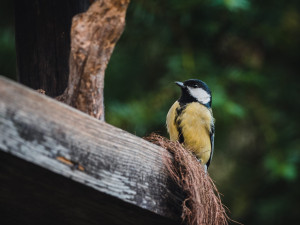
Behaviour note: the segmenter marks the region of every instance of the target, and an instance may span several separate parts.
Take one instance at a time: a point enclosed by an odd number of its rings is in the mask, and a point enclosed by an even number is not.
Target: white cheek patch
[[[211,96],[206,91],[201,88],[196,88],[188,87],[188,89],[192,97],[193,96],[198,101],[204,104],[208,104],[206,103],[210,102],[210,98]]]

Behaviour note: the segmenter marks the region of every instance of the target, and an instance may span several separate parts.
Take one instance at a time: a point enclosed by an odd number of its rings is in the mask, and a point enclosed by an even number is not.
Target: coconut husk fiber
[[[230,220],[226,213],[226,208],[221,201],[220,194],[208,173],[206,173],[203,167],[192,153],[188,151],[178,142],[171,141],[157,134],[152,134],[145,139],[169,151],[173,156],[173,158],[166,155],[163,157],[165,166],[170,176],[179,186],[184,192],[186,197],[182,203],[182,213],[181,217],[184,223],[190,225],[227,225],[229,220]]]

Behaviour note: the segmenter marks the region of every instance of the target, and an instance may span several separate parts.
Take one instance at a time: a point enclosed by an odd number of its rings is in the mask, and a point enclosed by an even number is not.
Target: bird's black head
[[[175,82],[180,88],[181,86],[182,94],[179,100],[178,100],[181,105],[184,105],[191,102],[198,102],[210,108],[211,106],[212,101],[212,97],[211,92],[208,86],[203,81],[195,79],[191,79],[181,83],[183,82]]]

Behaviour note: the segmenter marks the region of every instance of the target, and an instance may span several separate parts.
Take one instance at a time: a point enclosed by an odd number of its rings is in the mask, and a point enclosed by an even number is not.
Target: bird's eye
[[[195,88],[197,88],[197,85],[195,84],[192,86]]]

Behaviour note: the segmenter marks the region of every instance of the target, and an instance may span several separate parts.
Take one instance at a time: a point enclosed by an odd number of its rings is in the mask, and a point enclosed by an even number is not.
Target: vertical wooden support
[[[18,78],[21,83],[34,89],[44,89],[49,96],[57,96],[63,93],[67,86],[69,70],[68,64],[70,49],[70,30],[72,18],[74,15],[87,10],[89,4],[89,0],[53,0],[49,1],[35,0],[29,0],[25,1],[19,0],[15,0],[15,23],[17,59],[17,68]]]

